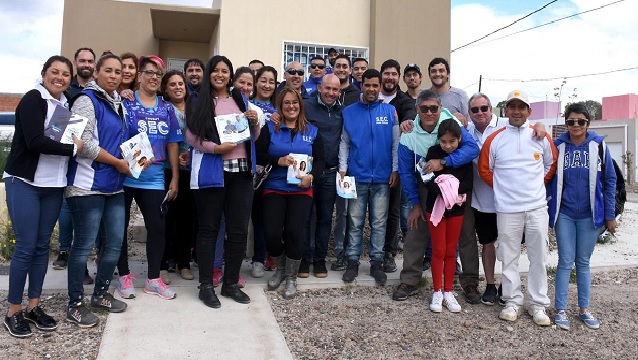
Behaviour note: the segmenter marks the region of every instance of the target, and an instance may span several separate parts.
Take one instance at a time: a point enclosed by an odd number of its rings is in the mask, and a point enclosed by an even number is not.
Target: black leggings
[[[191,249],[195,240],[196,226],[196,209],[193,194],[190,188],[190,171],[181,169],[179,170],[178,191],[178,197],[174,200],[169,202],[169,209],[165,219],[166,223],[166,241],[163,258],[161,264],[161,270],[167,270],[167,261],[171,259],[176,260],[178,269],[190,269],[190,263]],[[167,191],[172,178],[172,171],[169,169],[165,169],[165,182]]]
[[[274,193],[265,194],[263,201],[264,207],[264,230],[269,253],[273,256],[279,256],[285,253],[288,258],[295,260],[300,260],[304,250],[304,236],[306,235],[305,226],[310,214],[313,199],[307,195],[282,195]]]
[[[160,211],[160,207],[165,194],[164,190],[155,190],[135,188],[124,186],[125,200],[125,218],[126,220],[125,229],[128,229],[130,217],[130,207],[134,198],[141,211],[144,218],[145,227],[147,232],[146,249],[148,265],[148,279],[154,279],[159,278],[160,266],[163,254],[165,243],[165,221]],[[128,275],[130,272],[128,261],[128,252],[127,231],[125,234],[117,267],[120,276]]]
[[[199,278],[201,284],[212,284],[213,265],[215,256],[215,247],[219,230],[222,213],[224,214],[226,229],[226,239],[224,243],[224,254],[225,262],[223,284],[228,285],[237,284],[241,265],[246,251],[248,228],[252,205],[253,196],[252,177],[249,172],[242,172],[236,173],[224,172],[224,187],[200,189],[193,190],[197,209],[198,229],[196,240],[196,248],[199,267]]]

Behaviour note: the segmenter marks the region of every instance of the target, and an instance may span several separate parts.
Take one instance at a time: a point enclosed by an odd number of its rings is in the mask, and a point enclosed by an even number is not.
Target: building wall
[[[64,0],[64,7],[61,54],[72,59],[75,51],[81,47],[91,47],[99,57],[103,51],[108,50],[118,54],[128,51],[132,52],[139,56],[143,54],[157,54],[159,42],[153,35],[150,8],[151,4],[115,1],[93,0]]]
[[[603,97],[602,102],[602,118],[605,120],[628,119],[638,119],[638,95],[634,94],[628,94],[624,95],[608,97]]]
[[[0,112],[14,112],[17,106],[24,94],[12,93],[0,93]]]
[[[532,112],[529,118],[529,120],[545,119],[550,118],[559,118],[562,110],[560,102],[544,101],[532,103],[530,105]]]
[[[369,43],[370,0],[324,0],[320,1],[302,0],[295,1],[285,0],[222,0],[219,30],[219,53],[228,57],[235,67],[248,64],[251,60],[257,58],[279,70],[283,60],[282,51],[283,41],[300,42],[346,46],[367,47]],[[249,12],[262,15],[250,17]]]
[[[202,59],[208,59],[210,54],[209,49],[209,44],[205,43],[187,42],[164,40],[159,40],[159,49],[157,53],[165,60],[169,58],[184,58],[185,54],[190,54],[187,58],[196,57]]]
[[[404,67],[408,63],[417,63],[425,76],[429,61],[436,57],[450,58],[451,26],[451,0],[370,0],[370,64],[379,70],[383,61],[392,58],[396,60]],[[450,64],[450,82],[454,84],[453,78],[454,70],[453,64]],[[426,76],[424,87],[429,83]]]

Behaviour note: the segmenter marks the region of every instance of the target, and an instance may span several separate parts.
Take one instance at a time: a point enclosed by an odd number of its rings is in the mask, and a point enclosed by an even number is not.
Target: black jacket
[[[5,166],[5,170],[8,174],[34,181],[34,177],[37,167],[40,154],[45,154],[65,156],[72,156],[74,145],[61,143],[44,136],[44,123],[48,108],[47,100],[43,99],[40,93],[36,88],[26,93],[17,106],[16,111],[15,130],[10,152]]]
[[[397,112],[398,118],[400,122],[402,122],[408,119],[414,120],[417,114],[415,100],[398,88],[395,98],[389,103],[394,106]]]
[[[464,206],[469,206],[472,197],[471,192],[473,184],[473,164],[471,162],[456,168],[450,167],[446,167],[442,170],[438,172],[434,172],[435,178],[442,174],[450,174],[456,177],[459,181],[458,194],[466,194],[466,201],[461,205],[455,205],[450,209],[445,211],[444,216],[447,217],[464,215]],[[425,184],[428,190],[425,208],[426,212],[431,213],[437,196],[441,195],[440,188],[433,178]],[[432,159],[442,159],[448,155],[439,144],[429,147],[425,160],[428,161]]]

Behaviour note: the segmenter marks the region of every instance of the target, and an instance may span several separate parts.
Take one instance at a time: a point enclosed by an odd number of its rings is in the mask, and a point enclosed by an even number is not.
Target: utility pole
[[[478,91],[479,93],[481,92],[482,82],[482,75],[480,75],[479,80],[479,87]]]

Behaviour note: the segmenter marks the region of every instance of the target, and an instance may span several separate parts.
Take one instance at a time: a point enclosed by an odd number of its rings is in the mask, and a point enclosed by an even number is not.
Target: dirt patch
[[[578,312],[576,284],[570,284],[569,294],[570,332],[550,327],[542,328],[534,324],[530,316],[523,314],[515,324],[499,320],[500,306],[471,305],[464,302],[462,294],[457,296],[463,309],[460,314],[453,314],[444,309],[443,313],[435,314],[428,309],[432,289],[429,285],[423,286],[418,294],[402,302],[391,301],[392,287],[369,287],[359,286],[303,291],[292,301],[284,301],[278,293],[268,292],[269,301],[290,349],[296,359],[384,359],[415,358],[452,357],[456,359],[491,359],[496,358],[519,359],[583,359],[598,358],[635,359],[638,355],[638,334],[637,311],[634,306],[638,289],[638,267],[592,274],[591,312],[602,322],[599,330],[588,330],[574,315]],[[549,295],[553,305],[554,287],[551,279]],[[553,310],[549,314],[553,319]]]

